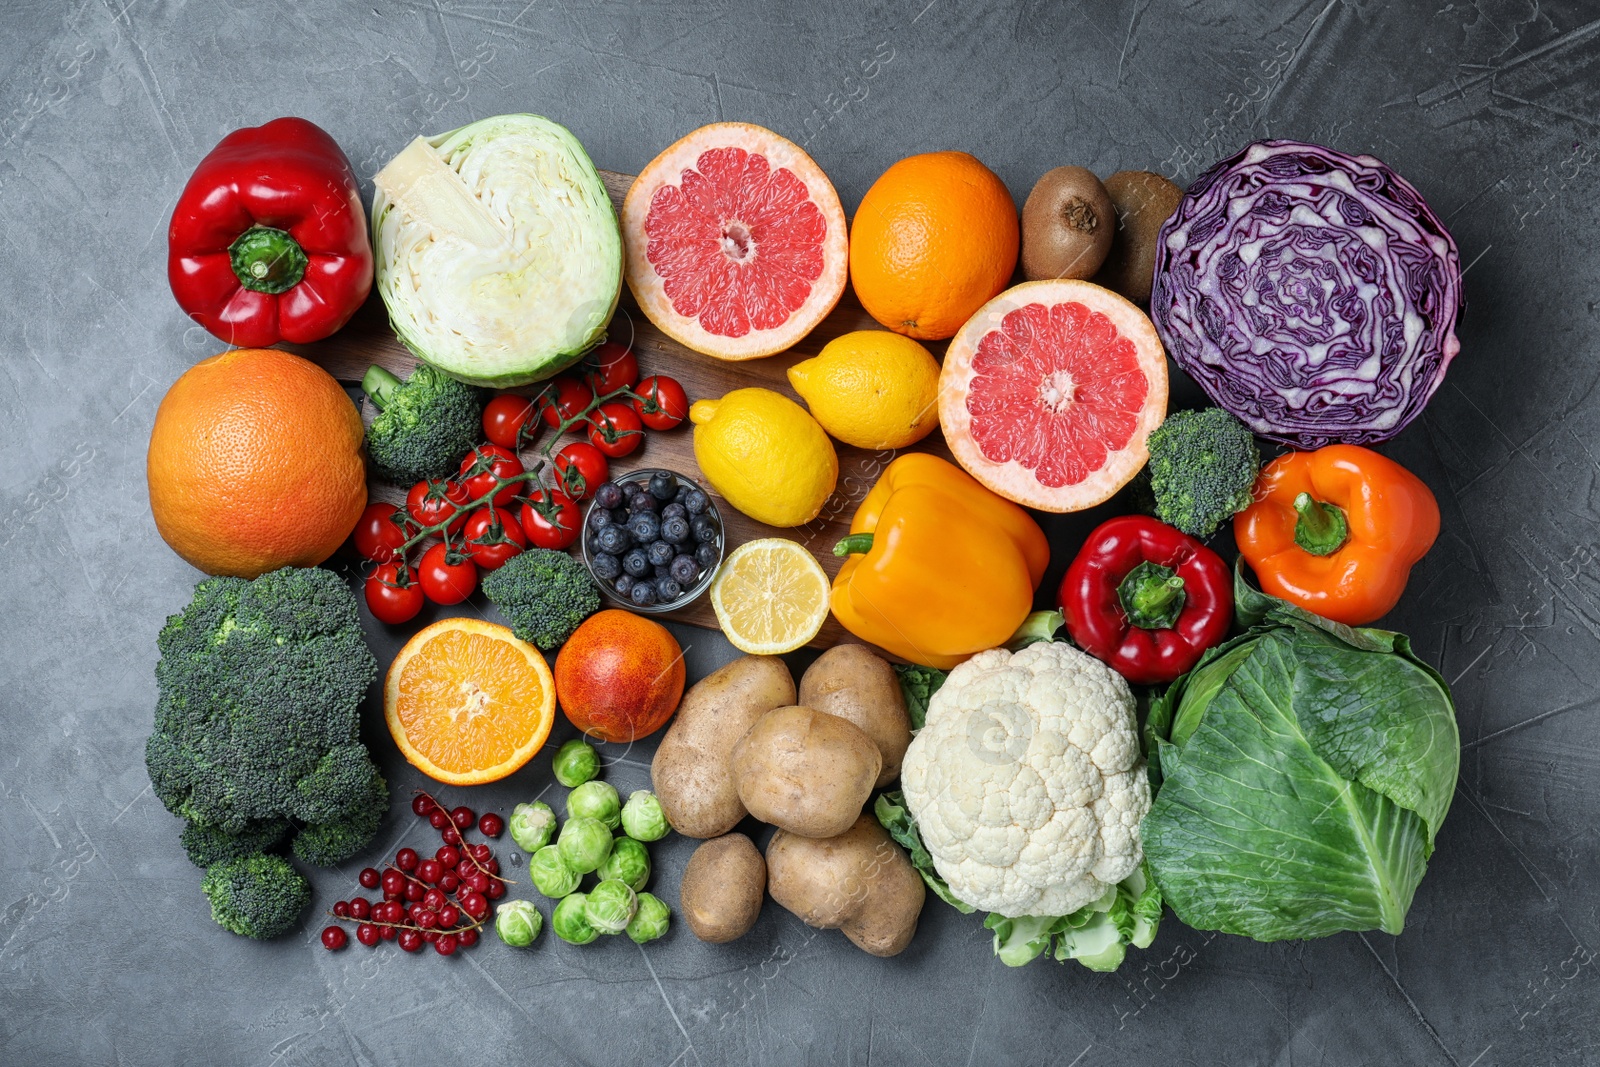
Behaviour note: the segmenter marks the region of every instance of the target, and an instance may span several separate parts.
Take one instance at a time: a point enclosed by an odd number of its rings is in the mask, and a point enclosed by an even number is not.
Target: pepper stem
[[[365,373],[361,382],[362,389],[380,411],[384,410],[393,399],[395,391],[403,384],[399,378],[382,366],[372,364]]]
[[[837,557],[842,557],[852,554],[863,554],[868,552],[872,549],[874,535],[870,532],[849,534],[835,545],[833,552]]]
[[[1318,556],[1328,556],[1339,550],[1349,538],[1348,522],[1342,509],[1334,505],[1315,500],[1307,491],[1296,495],[1293,505],[1299,517],[1296,523],[1294,538],[1296,544],[1308,553]]]
[[[256,225],[244,231],[229,247],[232,268],[241,285],[250,290],[267,294],[280,294],[299,284],[309,263],[305,252],[288,232],[271,227]]]
[[[1146,630],[1169,629],[1175,623],[1186,602],[1184,580],[1170,568],[1147,561],[1133,568],[1119,584],[1118,595],[1125,614],[1130,624]]]

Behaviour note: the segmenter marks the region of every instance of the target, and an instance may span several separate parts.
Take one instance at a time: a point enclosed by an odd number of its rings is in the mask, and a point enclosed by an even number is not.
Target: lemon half
[[[725,559],[710,588],[711,602],[722,631],[735,647],[748,654],[767,655],[786,653],[799,649],[815,638],[829,614],[829,580],[819,563],[806,548],[787,538],[770,538],[746,542]]]

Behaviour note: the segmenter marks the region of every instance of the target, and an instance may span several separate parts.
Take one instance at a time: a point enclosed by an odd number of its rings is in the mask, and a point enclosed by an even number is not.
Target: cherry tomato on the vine
[[[584,380],[596,396],[602,396],[624,388],[632,388],[639,381],[639,370],[636,358],[631,350],[619,344],[608,341],[600,345],[584,359]]]
[[[681,424],[688,414],[689,406],[686,394],[680,383],[668,376],[656,375],[644,379],[635,390],[641,398],[630,401],[645,427],[655,430],[670,430]]]
[[[484,409],[482,423],[485,436],[492,443],[514,451],[537,429],[536,425],[530,428],[536,411],[534,399],[515,394],[502,393],[488,402]]]
[[[621,458],[635,451],[644,439],[640,418],[631,405],[625,402],[615,401],[604,404],[591,415],[591,427],[589,431],[589,442],[609,458]]]
[[[499,445],[479,445],[461,461],[459,476],[467,491],[470,502],[478,500],[495,489],[497,481],[523,474],[524,467],[514,451]],[[522,483],[514,483],[503,487],[493,495],[492,504],[505,505],[522,490]]]
[[[439,543],[430,547],[423,555],[417,567],[421,587],[429,599],[440,605],[455,605],[465,600],[476,590],[478,579],[478,566],[457,547]]]
[[[555,455],[554,466],[561,483],[560,488],[569,496],[576,500],[587,499],[609,477],[609,463],[605,455],[593,445],[586,442],[575,442],[564,447]]]
[[[424,592],[415,575],[411,573],[410,568],[399,562],[384,562],[365,580],[364,593],[366,604],[374,617],[387,625],[400,625],[416,617],[424,603]]]
[[[384,563],[394,560],[408,536],[403,524],[405,516],[393,505],[385,503],[372,503],[367,506],[360,517],[353,532],[354,545],[359,555],[368,560]]]
[[[488,506],[475,510],[468,519],[464,529],[465,549],[477,566],[486,572],[497,569],[527,547],[527,539],[522,526],[509,510]]]
[[[559,429],[564,422],[579,418],[594,398],[593,392],[587,384],[570,374],[562,374],[552,380],[541,395],[539,402],[545,424],[554,429]],[[582,432],[585,424],[578,422],[569,427],[569,432]]]
[[[440,479],[417,482],[409,491],[407,497],[407,510],[412,519],[421,527],[430,527],[449,520],[448,532],[457,533],[465,521],[465,517],[459,510],[470,501],[466,488],[457,482]]]
[[[581,510],[571,497],[559,489],[535,490],[529,496],[531,503],[524,505],[520,514],[521,524],[529,542],[536,547],[561,551],[571,546],[578,537],[582,522]]]

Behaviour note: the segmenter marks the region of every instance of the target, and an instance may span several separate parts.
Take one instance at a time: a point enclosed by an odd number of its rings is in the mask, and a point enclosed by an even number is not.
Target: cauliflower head
[[[957,897],[976,908],[1010,917],[1067,915],[1092,902],[1141,867],[1140,823],[1151,807],[1150,788],[1137,737],[1134,698],[1126,681],[1103,663],[1065,643],[1045,641],[1012,653],[1000,648],[980,653],[956,667],[928,704],[925,726],[913,740],[901,766],[904,797],[935,867]]]

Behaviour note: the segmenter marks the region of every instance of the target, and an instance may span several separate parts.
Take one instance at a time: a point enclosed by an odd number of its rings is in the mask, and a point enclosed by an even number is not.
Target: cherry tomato
[[[570,497],[576,500],[587,499],[609,477],[609,463],[605,455],[593,445],[586,442],[576,442],[563,447],[555,457],[554,466],[561,483],[560,488]]]
[[[589,442],[609,458],[621,458],[635,451],[643,440],[640,417],[629,403],[617,401],[604,404],[591,415],[591,427],[589,431]]]
[[[425,600],[423,589],[408,567],[399,562],[384,562],[365,580],[364,593],[367,606],[375,618],[388,625],[398,625],[410,621],[420,612]]]
[[[571,497],[559,489],[536,490],[529,495],[531,503],[523,506],[520,515],[521,524],[529,542],[536,547],[561,551],[571,546],[578,537],[582,522],[581,510]]]
[[[522,526],[509,510],[489,506],[476,509],[468,519],[464,529],[465,549],[480,569],[487,571],[495,570],[527,547],[527,539]]]
[[[479,500],[494,489],[498,480],[512,477],[524,473],[524,467],[514,451],[499,445],[479,445],[463,459],[458,475],[467,490],[469,501]],[[492,504],[505,505],[521,491],[522,483],[514,483],[503,487],[493,495]]]
[[[681,424],[687,416],[689,407],[687,396],[681,384],[671,377],[656,375],[644,379],[635,390],[643,400],[636,399],[631,402],[644,426],[654,430],[670,430]]]
[[[451,534],[459,532],[466,517],[459,510],[470,501],[466,488],[459,483],[442,479],[418,481],[407,494],[407,510],[412,519],[422,527],[430,527],[450,519],[448,530]]]
[[[636,358],[630,349],[613,342],[604,342],[585,358],[584,380],[596,396],[606,395],[620,389],[633,387],[639,381],[639,370]]]
[[[492,443],[514,451],[519,448],[525,439],[532,436],[529,424],[536,411],[535,401],[530,398],[510,393],[503,393],[491,399],[485,407],[482,418],[483,433]]]
[[[594,393],[586,383],[569,374],[563,374],[552,380],[540,398],[539,403],[544,421],[550,428],[559,429],[563,422],[577,419],[594,399]],[[580,421],[569,427],[569,432],[582,432],[583,425]]]
[[[374,503],[367,506],[360,517],[353,532],[353,537],[356,550],[363,558],[381,563],[386,563],[394,560],[408,536],[403,524],[406,518],[394,505],[383,503]]]
[[[422,589],[427,598],[441,605],[455,605],[465,600],[477,589],[478,569],[473,561],[456,547],[438,543],[429,548],[423,555],[417,568]]]

